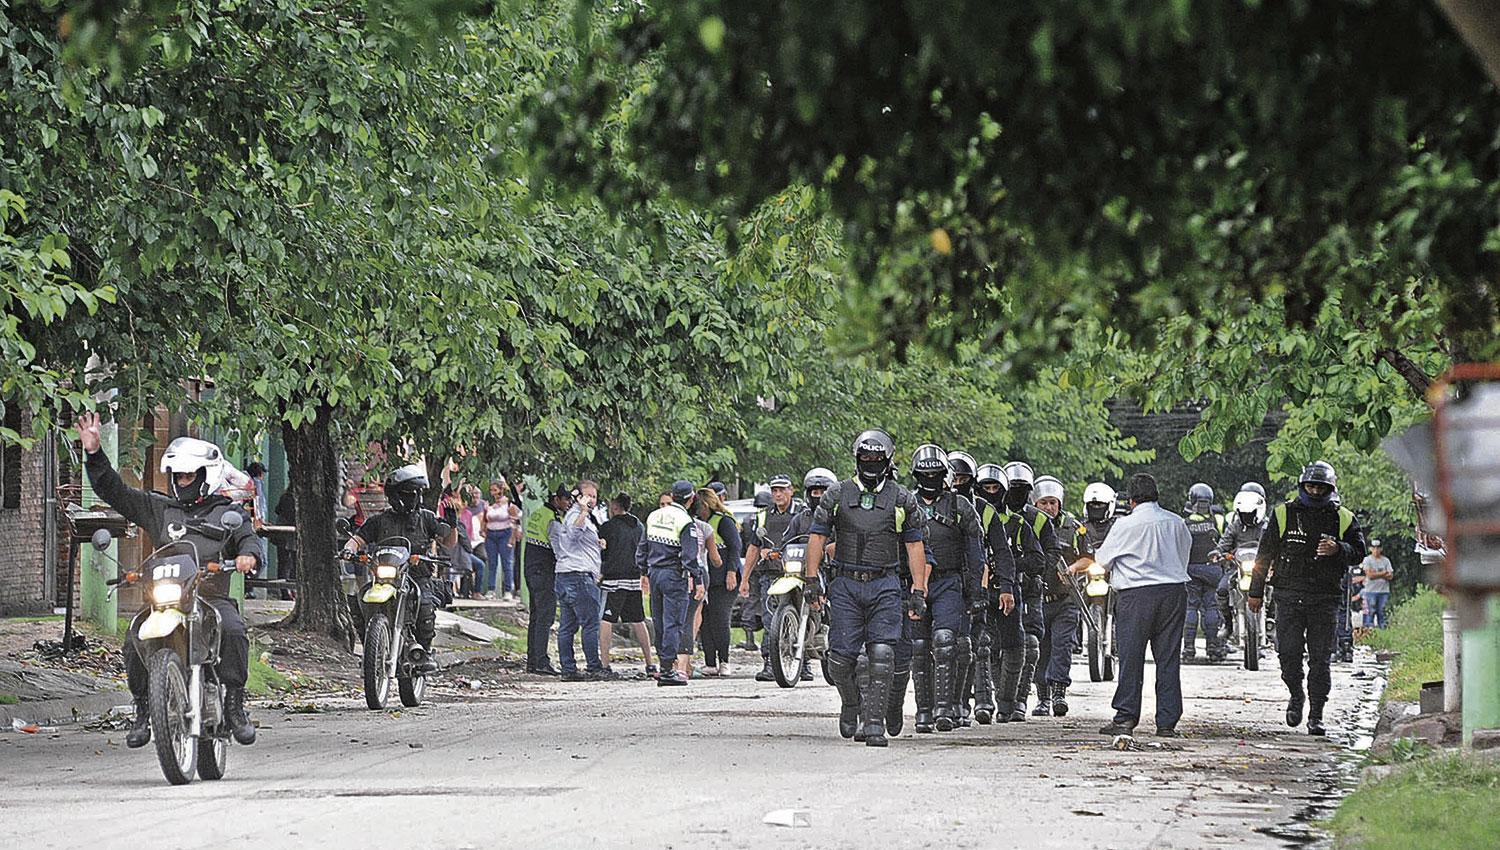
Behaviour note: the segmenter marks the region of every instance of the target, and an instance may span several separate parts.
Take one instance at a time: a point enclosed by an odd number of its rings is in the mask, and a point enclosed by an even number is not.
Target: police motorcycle
[[[1074,586],[1086,633],[1086,648],[1091,682],[1114,681],[1116,652],[1114,623],[1112,617],[1115,600],[1114,593],[1110,585],[1108,572],[1101,564],[1091,562],[1086,571]],[[1091,501],[1109,506],[1106,515],[1117,512],[1118,501],[1113,490],[1103,484],[1090,484],[1084,493],[1085,507]]]
[[[227,569],[221,560],[205,559],[192,541],[181,538],[190,530],[200,535],[225,540],[245,522],[239,511],[225,511],[220,526],[200,521],[168,529],[174,539],[150,553],[136,569],[106,583],[114,594],[120,586],[140,586],[150,606],[136,616],[136,650],[147,666],[149,720],[157,757],[164,776],[173,785],[189,784],[196,775],[208,781],[224,777],[231,729],[223,707],[225,687],[217,679],[216,666],[220,660],[221,630],[218,612],[198,594],[202,581]],[[109,531],[100,529],[90,542],[101,551],[109,546]]]
[[[363,655],[363,688],[367,706],[372,710],[382,710],[388,704],[392,680],[396,682],[402,706],[413,707],[420,705],[425,695],[427,677],[416,669],[426,661],[427,650],[416,640],[416,626],[422,591],[411,571],[419,566],[435,571],[444,568],[440,559],[412,553],[409,538],[391,537],[374,544],[369,552],[355,555],[353,559],[367,569],[369,578],[360,595],[361,613],[364,622]]]
[[[779,686],[785,688],[795,687],[800,679],[802,669],[810,655],[819,659],[826,680],[829,676],[826,666],[821,664],[826,652],[826,635],[821,628],[821,617],[814,611],[806,596],[805,560],[808,538],[804,534],[787,541],[778,549],[767,553],[766,557],[780,566],[783,573],[772,584],[767,593],[770,624],[768,635],[772,671]]]
[[[1231,559],[1233,572],[1229,585],[1231,609],[1236,619],[1236,630],[1241,639],[1243,650],[1243,665],[1246,670],[1254,671],[1259,669],[1260,651],[1266,630],[1266,606],[1258,613],[1250,610],[1248,606],[1248,595],[1251,585],[1258,546],[1243,545],[1238,547]]]

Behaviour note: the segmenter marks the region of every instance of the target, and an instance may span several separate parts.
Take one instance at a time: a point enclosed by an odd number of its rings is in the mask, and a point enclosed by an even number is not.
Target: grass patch
[[[492,645],[498,651],[505,654],[525,654],[527,641],[527,631],[525,626],[498,617],[491,620],[489,624],[505,634],[492,641]]]
[[[31,624],[56,622],[61,624],[64,620],[64,615],[58,614],[52,614],[48,615],[43,615],[10,617],[4,618],[2,622],[9,623]]]
[[[1338,846],[1352,846],[1367,850],[1450,850],[1454,848],[1500,847],[1500,808],[1494,804],[1500,792],[1500,765],[1483,764],[1456,754],[1414,761],[1383,780],[1360,787],[1343,801],[1334,817],[1327,824],[1338,838]]]
[[[11,694],[0,693],[0,705],[17,705],[20,701],[19,697]]]
[[[263,651],[259,644],[252,642],[250,649],[249,667],[246,691],[253,696],[267,696],[273,691],[287,691],[291,689],[292,683],[288,677],[275,669],[268,663],[260,659]]]
[[[1362,642],[1377,650],[1392,650],[1400,653],[1391,664],[1390,677],[1383,698],[1411,702],[1418,701],[1422,683],[1443,679],[1441,614],[1444,606],[1443,596],[1430,587],[1423,587],[1412,597],[1392,609],[1388,629],[1370,629]]]

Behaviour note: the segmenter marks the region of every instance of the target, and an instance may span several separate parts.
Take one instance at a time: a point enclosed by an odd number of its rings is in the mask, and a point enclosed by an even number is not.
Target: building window
[[[0,451],[0,507],[7,509],[19,509],[21,502],[21,480],[22,450],[20,445],[6,443]],[[4,411],[3,426],[20,434],[22,424],[20,407],[13,405],[6,405]]]

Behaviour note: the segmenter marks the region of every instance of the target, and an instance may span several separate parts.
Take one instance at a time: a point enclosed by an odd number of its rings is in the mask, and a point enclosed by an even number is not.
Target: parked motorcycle
[[[1114,681],[1116,648],[1113,617],[1114,597],[1105,568],[1097,563],[1093,563],[1088,566],[1081,589],[1074,585],[1087,634],[1087,648],[1090,682]]]
[[[363,687],[367,705],[371,710],[383,710],[388,703],[392,679],[396,682],[401,703],[409,708],[420,705],[425,694],[426,677],[415,669],[426,661],[427,650],[416,641],[415,630],[422,591],[411,573],[414,567],[421,566],[434,571],[443,567],[441,561],[412,553],[410,540],[393,536],[375,544],[369,557],[370,579],[361,596],[361,610],[364,621],[363,660]]]
[[[807,578],[804,574],[807,537],[801,536],[784,543],[780,549],[769,552],[766,557],[780,565],[783,573],[772,584],[767,594],[770,623],[768,635],[772,671],[779,686],[786,688],[794,687],[800,681],[801,671],[810,654],[819,659],[826,681],[829,672],[821,662],[826,652],[826,635],[822,632],[819,613],[813,611],[805,592]]]
[[[221,630],[218,612],[198,594],[202,580],[225,569],[219,560],[204,560],[191,540],[175,540],[151,552],[139,568],[107,582],[113,593],[120,585],[140,585],[150,606],[136,616],[135,647],[148,672],[148,707],[152,738],[162,771],[169,784],[180,785],[190,783],[196,775],[208,781],[224,777],[231,731],[223,707],[224,687],[217,679],[216,666],[220,658]],[[226,536],[243,524],[243,516],[233,511],[224,513],[221,526],[198,522],[191,530]],[[108,530],[96,533],[93,545],[101,551],[109,546]]]

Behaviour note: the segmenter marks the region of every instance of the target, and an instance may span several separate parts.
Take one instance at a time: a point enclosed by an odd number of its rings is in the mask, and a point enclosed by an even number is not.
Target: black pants
[[[737,590],[729,590],[724,586],[725,578],[719,575],[717,582],[712,580],[708,590],[700,636],[706,666],[716,667],[721,663],[727,663],[729,659],[730,637],[730,616],[733,602],[738,596]]]
[[[524,575],[529,595],[529,616],[527,650],[528,666],[532,668],[548,667],[551,663],[549,654],[550,634],[557,612],[557,599],[555,589],[555,571],[550,567],[544,569],[525,569]]]
[[[227,686],[243,687],[247,681],[249,644],[245,623],[234,600],[218,598],[205,600],[218,613],[221,630],[220,659],[215,669],[220,682]],[[134,697],[144,699],[148,693],[148,673],[145,662],[139,654],[136,638],[140,625],[145,620],[145,611],[131,623],[123,648],[123,653],[129,688]]]
[[[1330,661],[1335,647],[1336,619],[1341,608],[1339,597],[1278,590],[1276,594],[1276,615],[1277,647],[1283,680],[1292,694],[1303,694],[1303,654],[1307,655],[1306,694],[1311,703],[1320,704],[1326,701],[1331,689]]]
[[[1162,584],[1144,586],[1117,591],[1115,621],[1119,653],[1117,686],[1113,702],[1116,722],[1134,726],[1140,721],[1146,648],[1149,644],[1156,665],[1155,678],[1156,701],[1155,712],[1157,730],[1175,728],[1183,712],[1180,673],[1183,632],[1186,614],[1187,592],[1185,584]]]

